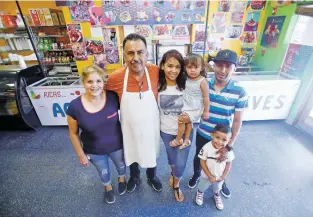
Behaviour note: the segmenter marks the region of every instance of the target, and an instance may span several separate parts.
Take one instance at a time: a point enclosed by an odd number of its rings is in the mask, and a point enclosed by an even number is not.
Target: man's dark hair
[[[128,35],[124,38],[123,43],[123,50],[125,47],[125,45],[127,41],[133,41],[140,40],[144,43],[146,48],[147,48],[147,44],[146,39],[142,36],[138,34],[134,33],[132,33]]]
[[[228,125],[222,124],[217,124],[214,129],[213,132],[221,132],[227,134],[231,133],[231,129]]]

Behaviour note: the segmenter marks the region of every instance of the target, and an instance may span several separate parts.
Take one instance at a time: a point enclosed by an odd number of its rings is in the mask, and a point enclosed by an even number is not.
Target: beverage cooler
[[[43,126],[56,126],[67,125],[66,112],[70,102],[74,99],[80,96],[85,90],[81,84],[79,76],[68,76],[66,77],[47,77],[33,84],[28,86],[26,89],[29,97]]]
[[[3,64],[0,68],[0,129],[24,129],[31,128],[36,130],[40,128],[41,124],[26,91],[26,87],[44,78],[44,75],[38,65],[31,66],[25,69],[22,69],[18,66],[13,65],[9,66]]]

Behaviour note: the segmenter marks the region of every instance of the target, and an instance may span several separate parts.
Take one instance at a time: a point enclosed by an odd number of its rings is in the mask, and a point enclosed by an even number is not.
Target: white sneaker
[[[223,201],[222,203],[221,195],[219,194],[215,194],[214,192],[214,197],[216,208],[219,210],[223,210],[224,208]]]
[[[202,193],[197,190],[196,198],[195,199],[196,202],[200,207],[203,203],[203,193]]]

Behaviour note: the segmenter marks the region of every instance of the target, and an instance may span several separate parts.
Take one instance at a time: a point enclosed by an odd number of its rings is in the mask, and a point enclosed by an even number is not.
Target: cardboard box
[[[16,18],[17,20],[17,16],[11,15],[1,15],[2,25],[3,23],[4,28],[14,28],[18,27],[17,25]]]
[[[54,26],[55,25],[60,25],[60,24],[59,20],[58,15],[57,13],[51,13],[52,18]]]
[[[24,14],[24,18],[27,26],[34,26],[32,19],[30,15],[26,14],[25,16]]]
[[[53,22],[52,17],[50,13],[50,10],[47,8],[43,8],[44,13],[45,17],[46,25],[49,26],[53,26]]]
[[[60,24],[61,25],[66,25],[65,19],[63,13],[64,12],[58,12],[58,14],[57,12],[58,16]]]
[[[46,26],[46,23],[43,9],[37,9],[37,13],[39,14],[40,22],[41,22],[41,26]]]
[[[54,9],[44,8],[43,9],[45,17],[46,23],[47,26],[60,25],[60,22],[58,17],[58,13],[62,13],[62,11]],[[63,17],[64,19],[64,16]]]
[[[41,26],[40,18],[38,13],[37,10],[38,9],[29,9],[29,13],[32,19],[34,26]]]

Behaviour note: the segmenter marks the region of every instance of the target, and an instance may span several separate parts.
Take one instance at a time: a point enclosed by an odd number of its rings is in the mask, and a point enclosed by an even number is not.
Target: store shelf
[[[48,27],[62,28],[66,27],[66,25],[60,25],[56,26],[30,26],[28,27],[35,28]]]
[[[40,38],[51,38],[64,37],[68,37],[67,33],[66,35],[51,35],[39,36],[36,37]]]
[[[43,63],[43,65],[59,66],[65,65],[69,65],[76,64],[75,62],[71,62],[67,63]]]
[[[26,30],[26,28],[24,27],[16,27],[12,28],[0,28],[0,30]]]
[[[33,50],[27,49],[25,50],[14,50],[0,51],[1,52],[14,53],[19,52],[35,52]]]
[[[11,37],[0,37],[0,39],[6,39],[19,38],[30,38],[27,36],[13,36]]]
[[[55,52],[60,51],[72,51],[72,49],[58,49],[54,50],[47,50],[42,52],[54,52],[57,51]]]

